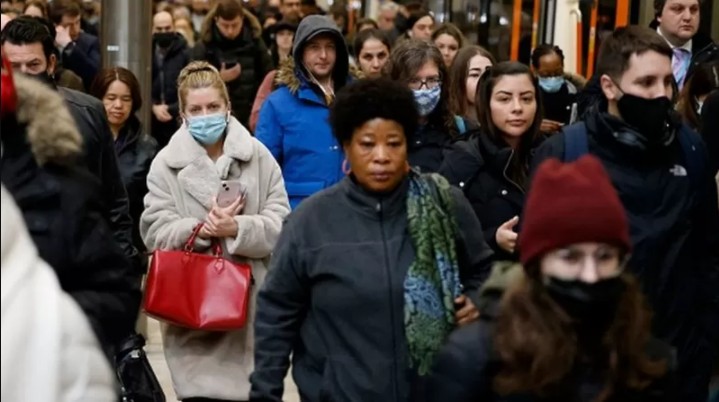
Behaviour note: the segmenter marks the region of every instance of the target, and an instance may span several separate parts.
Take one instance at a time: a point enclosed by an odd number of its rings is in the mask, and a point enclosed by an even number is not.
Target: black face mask
[[[617,106],[623,120],[649,141],[656,143],[664,140],[670,125],[670,112],[672,109],[672,102],[667,96],[651,99],[647,99],[625,93],[618,101]]]
[[[550,277],[545,286],[550,297],[580,326],[591,331],[596,331],[598,335],[606,331],[613,321],[616,313],[619,302],[625,290],[625,284],[620,277],[601,280],[592,284],[576,280],[569,281]]]
[[[158,46],[162,48],[166,48],[170,46],[175,38],[175,32],[162,32],[153,34],[153,39]]]

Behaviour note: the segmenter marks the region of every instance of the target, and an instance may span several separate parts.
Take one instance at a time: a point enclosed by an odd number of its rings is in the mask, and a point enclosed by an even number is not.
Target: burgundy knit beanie
[[[571,163],[563,163],[556,159],[549,159],[540,165],[531,184],[524,209],[522,229],[518,239],[520,259],[524,265],[535,261],[549,251],[575,243],[598,242],[616,245],[629,252],[631,248],[627,218],[622,204],[601,162],[595,156],[587,155]]]

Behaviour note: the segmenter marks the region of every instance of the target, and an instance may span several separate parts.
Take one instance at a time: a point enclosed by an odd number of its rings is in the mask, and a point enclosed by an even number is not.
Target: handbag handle
[[[204,225],[204,222],[200,222],[194,229],[189,238],[185,244],[184,249],[185,252],[194,252],[195,242],[198,236],[200,231]],[[222,255],[222,248],[220,242],[218,238],[211,238],[211,248],[212,246],[214,256],[219,257]]]

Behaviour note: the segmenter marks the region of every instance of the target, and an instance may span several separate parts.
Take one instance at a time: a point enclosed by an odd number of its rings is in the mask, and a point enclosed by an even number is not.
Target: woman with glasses
[[[406,84],[412,91],[417,109],[419,113],[418,130],[408,148],[410,165],[424,172],[437,172],[442,163],[444,153],[448,150],[451,140],[458,135],[454,119],[448,108],[448,75],[441,53],[434,44],[416,39],[411,39],[400,43],[393,51],[387,65],[388,75],[392,80]]]
[[[479,306],[481,313],[480,320],[456,330],[440,352],[428,384],[428,402],[510,401],[622,401],[643,402],[676,401],[671,380],[674,372],[673,351],[669,346],[651,336],[651,316],[637,281],[623,269],[631,248],[628,224],[624,209],[601,162],[593,156],[586,156],[573,163],[563,164],[555,159],[544,162],[537,171],[528,196],[520,245],[521,264],[497,265],[483,288]]]
[[[476,106],[480,129],[465,134],[466,140],[455,143],[452,150],[447,153],[439,172],[452,183],[463,190],[484,228],[485,239],[495,251],[498,259],[516,260],[517,231],[529,178],[529,163],[532,151],[541,141],[540,127],[542,116],[539,88],[528,67],[518,62],[503,62],[494,66],[485,73],[480,80]]]
[[[293,377],[303,401],[315,402],[324,401],[413,402],[423,400],[420,377],[427,374],[444,339],[453,328],[468,324],[478,317],[472,298],[489,271],[491,252],[481,236],[481,227],[463,195],[437,174],[419,174],[408,167],[408,146],[415,135],[418,118],[411,91],[403,84],[381,78],[360,80],[339,91],[329,116],[336,140],[341,144],[351,171],[342,181],[302,202],[285,223],[263,288],[258,295],[255,325],[255,362],[250,401],[281,401],[285,376],[292,360]]]

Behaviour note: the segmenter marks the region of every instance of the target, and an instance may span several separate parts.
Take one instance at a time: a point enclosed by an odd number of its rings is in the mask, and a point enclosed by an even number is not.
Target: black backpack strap
[[[589,152],[588,145],[588,135],[586,126],[584,122],[580,122],[563,128],[562,131],[564,135],[564,155],[563,162],[573,162]]]

